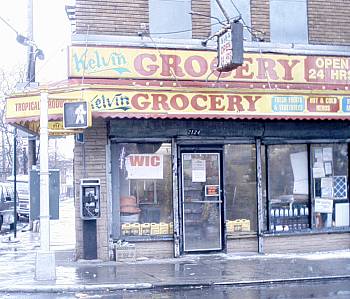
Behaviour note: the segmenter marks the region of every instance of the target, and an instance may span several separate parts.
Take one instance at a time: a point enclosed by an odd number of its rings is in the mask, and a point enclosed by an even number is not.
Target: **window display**
[[[349,226],[349,201],[347,191],[348,157],[347,144],[316,144],[311,146],[312,171],[313,195],[313,219],[314,227],[318,229],[334,227]]]
[[[269,230],[278,232],[285,231],[292,231],[309,228],[309,190],[308,167],[308,162],[307,145],[303,144],[297,145],[271,145],[267,147],[268,159],[268,182]]]
[[[172,234],[173,230],[172,182],[171,161],[171,145],[167,143],[149,143],[145,144],[131,143],[118,144],[117,153],[119,158],[118,181],[120,212],[120,230],[122,236],[134,236],[167,235]]]
[[[231,144],[229,145],[225,145],[225,158],[224,162],[225,166],[224,181],[224,185],[226,193],[226,206],[227,210],[226,215],[227,220],[226,225],[228,235],[229,234],[242,234],[257,231],[257,209],[256,186],[256,154],[255,145],[251,144]]]

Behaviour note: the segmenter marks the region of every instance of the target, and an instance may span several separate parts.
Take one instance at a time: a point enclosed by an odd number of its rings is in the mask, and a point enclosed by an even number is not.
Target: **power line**
[[[18,31],[11,25],[3,18],[0,16],[0,19],[13,31],[18,35],[19,35]]]

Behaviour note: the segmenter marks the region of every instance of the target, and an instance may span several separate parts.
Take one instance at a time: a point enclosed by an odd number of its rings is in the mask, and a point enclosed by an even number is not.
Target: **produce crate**
[[[150,235],[151,233],[151,224],[149,223],[144,223],[142,224],[141,225],[141,235]]]
[[[151,235],[159,235],[160,233],[160,227],[159,223],[151,223]]]
[[[124,223],[126,224],[122,224],[122,235],[129,236],[127,235],[131,235],[131,225],[128,223]]]
[[[141,227],[140,223],[132,223],[130,226],[131,233],[129,234],[136,236],[140,235],[140,231]]]
[[[159,226],[159,232],[161,235],[165,235],[169,234],[169,224],[167,223],[160,223]]]

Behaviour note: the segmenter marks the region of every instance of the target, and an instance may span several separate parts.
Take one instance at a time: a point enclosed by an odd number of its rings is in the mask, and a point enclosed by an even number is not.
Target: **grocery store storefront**
[[[349,221],[349,159],[350,95],[346,87],[347,80],[339,75],[349,64],[348,58],[246,53],[244,65],[235,71],[219,75],[212,71],[215,60],[215,52],[205,51],[73,46],[70,50],[70,78],[66,86],[53,87],[49,92],[49,115],[57,122],[52,127],[52,133],[62,117],[63,102],[83,99],[91,103],[93,126],[84,130],[84,143],[76,143],[75,156],[77,258],[84,257],[84,245],[93,233],[98,258],[106,260],[110,257],[110,242],[124,240],[135,246],[138,257],[170,257],[193,253],[224,252],[260,252],[315,251],[338,249],[349,249],[350,234]],[[79,186],[81,178],[98,178],[101,182],[101,216],[97,220],[96,232],[84,231],[86,220],[80,219]],[[8,104],[8,120],[28,126],[34,122],[29,113],[39,115],[38,93],[10,97]]]

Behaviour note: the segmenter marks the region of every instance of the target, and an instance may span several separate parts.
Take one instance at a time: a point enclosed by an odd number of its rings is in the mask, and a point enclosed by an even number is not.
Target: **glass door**
[[[217,251],[222,250],[222,205],[220,169],[220,162],[221,160],[220,153],[189,153],[181,153],[182,169],[182,220],[183,242],[183,252],[206,251]]]

